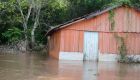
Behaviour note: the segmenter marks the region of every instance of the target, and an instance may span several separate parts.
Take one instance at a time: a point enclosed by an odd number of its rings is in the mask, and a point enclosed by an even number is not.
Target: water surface
[[[85,61],[87,62],[77,61],[59,61],[51,59],[45,58],[47,57],[42,57],[38,55],[32,54],[11,54],[12,55],[5,54],[1,54],[0,57],[0,80],[140,80],[140,64],[124,64],[109,62],[100,62],[100,63]]]

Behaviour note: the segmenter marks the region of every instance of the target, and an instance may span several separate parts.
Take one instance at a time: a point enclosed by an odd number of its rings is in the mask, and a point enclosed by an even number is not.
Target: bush
[[[3,36],[8,39],[8,42],[13,43],[18,42],[22,37],[22,32],[19,28],[13,27],[12,29],[8,29],[6,32],[2,33],[2,37]]]

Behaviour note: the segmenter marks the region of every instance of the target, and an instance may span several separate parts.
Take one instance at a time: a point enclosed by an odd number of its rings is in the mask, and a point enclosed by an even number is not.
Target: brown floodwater
[[[38,55],[32,54],[10,54],[12,55],[5,54],[1,54],[0,57],[0,80],[140,80],[140,64],[123,64],[111,62],[100,62],[98,63],[90,61],[84,61],[86,62],[80,61],[59,61],[51,59],[46,58],[48,57],[43,57]]]

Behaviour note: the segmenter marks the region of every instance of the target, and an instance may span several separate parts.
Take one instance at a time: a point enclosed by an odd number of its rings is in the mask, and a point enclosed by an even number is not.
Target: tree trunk
[[[26,17],[23,13],[23,9],[21,7],[21,1],[20,0],[16,0],[18,4],[17,8],[18,8],[21,14],[21,16],[23,20],[23,24],[24,32],[25,42],[25,47],[24,45],[25,49],[26,52],[29,47],[28,37],[27,33],[28,27],[28,21],[31,13],[32,7],[32,3],[30,6],[28,10],[28,13]]]
[[[24,29],[24,33],[25,41],[25,50],[27,51],[29,47],[29,45],[27,33],[27,24],[25,22],[23,25]]]
[[[32,30],[31,31],[31,47],[32,49],[35,45],[35,31],[39,23],[39,18],[41,6],[41,2],[40,1],[30,0],[29,0],[30,6],[29,6],[27,15],[24,15],[23,13],[23,9],[21,7],[21,3],[20,2],[22,1],[18,0],[17,0],[18,6],[18,8],[21,14],[21,16],[23,19],[23,23],[24,33],[25,39],[26,51],[29,47],[28,36],[27,32],[28,28],[28,21],[31,15],[32,10],[35,9],[35,18]]]
[[[35,22],[33,28],[31,32],[31,43],[32,49],[35,45],[35,31],[37,27],[37,22]]]
[[[35,20],[31,33],[31,42],[32,48],[34,48],[36,44],[35,41],[36,43],[35,36],[35,31],[38,25],[39,25],[39,21],[40,11],[41,7],[37,5],[38,7],[36,9],[36,13]]]

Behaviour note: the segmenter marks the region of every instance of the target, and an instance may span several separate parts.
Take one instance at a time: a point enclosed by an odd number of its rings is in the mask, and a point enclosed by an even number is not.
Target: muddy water
[[[32,55],[26,54],[17,55],[14,54],[10,55],[0,55],[0,80],[140,80],[140,64],[123,64],[108,62],[99,62],[101,63],[91,62],[73,61],[58,61],[50,59],[47,59],[43,57],[39,57],[38,55]]]

